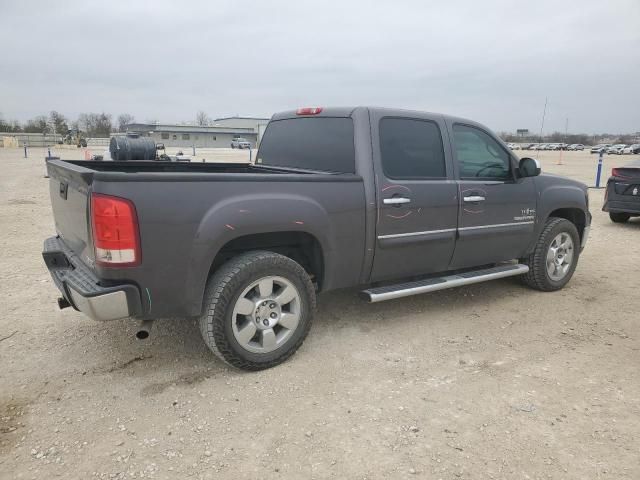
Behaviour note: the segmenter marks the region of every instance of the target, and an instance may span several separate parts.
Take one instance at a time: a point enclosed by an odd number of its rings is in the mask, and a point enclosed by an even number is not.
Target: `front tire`
[[[569,282],[576,268],[579,256],[580,238],[576,226],[571,222],[562,218],[550,217],[546,222],[533,252],[521,262],[529,266],[529,272],[521,277],[524,283],[530,287],[544,292],[560,290]]]
[[[627,213],[621,212],[610,212],[609,215],[610,219],[615,223],[625,223],[630,219],[631,215]]]
[[[308,274],[298,263],[283,255],[266,251],[255,251],[245,253],[231,259],[215,272],[209,280],[205,292],[203,312],[199,319],[200,330],[205,342],[212,352],[227,364],[245,370],[261,370],[278,365],[293,355],[303,342],[310,329],[316,304],[315,291]]]

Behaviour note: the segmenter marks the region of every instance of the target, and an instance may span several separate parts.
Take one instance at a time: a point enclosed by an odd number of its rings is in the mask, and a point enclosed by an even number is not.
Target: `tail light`
[[[316,115],[322,112],[324,108],[320,107],[306,107],[302,108],[299,108],[296,112],[297,115]]]
[[[640,168],[636,167],[631,167],[627,166],[622,168],[613,168],[611,174],[616,177],[624,179],[633,179],[640,178]]]
[[[141,260],[141,253],[139,237],[139,230],[136,212],[134,204],[129,200],[123,198],[93,193],[91,197],[91,216],[96,263],[103,266],[132,266],[139,265]]]

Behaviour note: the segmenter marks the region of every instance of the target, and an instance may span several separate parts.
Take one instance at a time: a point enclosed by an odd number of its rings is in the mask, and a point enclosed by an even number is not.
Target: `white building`
[[[209,126],[202,126],[179,124],[163,124],[133,123],[126,126],[128,132],[134,132],[153,138],[156,143],[162,143],[168,147],[226,147],[230,147],[232,140],[237,137],[245,138],[255,148],[259,142],[259,136],[270,119],[265,118],[243,117],[228,117],[214,120]]]

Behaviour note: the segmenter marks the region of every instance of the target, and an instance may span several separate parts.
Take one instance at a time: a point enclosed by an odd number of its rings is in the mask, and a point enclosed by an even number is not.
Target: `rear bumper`
[[[605,201],[603,205],[602,210],[606,212],[617,213],[629,213],[633,215],[640,215],[640,194],[636,195],[622,194],[617,192],[623,192],[633,187],[636,182],[632,182],[630,185],[625,182],[621,182],[611,179],[607,182]]]
[[[97,277],[65,244],[63,240],[58,237],[51,237],[44,241],[43,257],[55,284],[65,299],[77,310],[97,321],[105,321],[133,317],[142,313],[140,294],[138,287],[132,284],[124,284],[108,285]]]
[[[607,212],[618,213],[629,213],[635,215],[640,215],[640,201],[631,202],[615,200],[607,200],[603,207],[603,211]]]

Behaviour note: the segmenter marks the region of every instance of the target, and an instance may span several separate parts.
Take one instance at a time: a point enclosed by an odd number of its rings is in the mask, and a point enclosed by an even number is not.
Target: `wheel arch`
[[[323,249],[319,240],[313,235],[305,231],[275,231],[250,234],[239,236],[230,240],[219,249],[212,261],[209,270],[209,276],[228,260],[242,253],[257,250],[263,250],[278,253],[292,259],[301,265],[310,276],[313,282],[321,289],[324,279],[324,273],[325,265]]]
[[[212,272],[232,253],[240,253],[252,250],[263,250],[274,251],[302,262],[315,276],[321,288],[327,289],[334,280],[336,267],[334,258],[328,255],[337,248],[335,226],[325,208],[312,198],[296,193],[266,191],[259,193],[243,193],[231,196],[215,203],[202,218],[197,226],[186,266],[186,281],[184,287],[185,306],[189,315],[199,315],[202,310],[204,290]]]
[[[562,218],[567,220],[573,223],[576,227],[580,236],[580,240],[582,240],[587,222],[586,216],[585,212],[581,209],[576,207],[567,207],[565,208],[558,208],[550,212],[546,219],[553,217]]]

